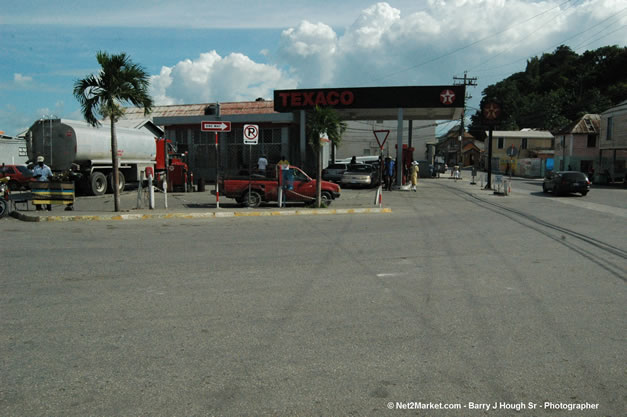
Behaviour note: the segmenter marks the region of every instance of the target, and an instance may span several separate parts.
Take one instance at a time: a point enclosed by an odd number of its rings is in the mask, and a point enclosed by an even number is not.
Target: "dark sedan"
[[[590,190],[591,183],[588,178],[584,173],[576,171],[558,171],[556,172],[549,172],[543,182],[542,188],[545,193],[551,192],[555,194],[581,193],[584,197]]]

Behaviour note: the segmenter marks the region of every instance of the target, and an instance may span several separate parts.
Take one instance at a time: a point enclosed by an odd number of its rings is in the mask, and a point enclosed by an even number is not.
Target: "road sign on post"
[[[259,129],[258,125],[247,124],[243,126],[243,134],[244,144],[253,145],[258,145]]]
[[[376,139],[380,149],[382,151],[384,147],[386,141],[390,132],[390,130],[374,130],[373,133]]]
[[[219,189],[218,185],[219,169],[219,160],[218,137],[218,133],[223,132],[231,132],[231,121],[201,121],[201,131],[208,132],[215,132],[215,156],[216,178],[215,184],[216,204],[216,208],[220,208],[219,203]]]
[[[231,121],[201,121],[201,131],[212,132],[231,132]]]
[[[256,145],[258,144],[259,130],[259,125],[245,124],[243,127],[243,140],[245,145],[251,145],[249,149],[249,165],[248,169],[249,175],[248,200],[248,205],[250,208],[251,188],[251,177],[253,168],[252,167],[252,145]]]
[[[491,189],[492,159],[492,144],[494,125],[498,123],[502,117],[502,113],[500,104],[493,100],[489,100],[482,103],[481,108],[482,120],[484,124],[489,126],[488,145],[488,158],[487,165],[488,172],[486,189]]]

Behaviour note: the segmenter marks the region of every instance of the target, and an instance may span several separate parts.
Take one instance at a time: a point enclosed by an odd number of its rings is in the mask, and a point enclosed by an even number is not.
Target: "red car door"
[[[293,189],[287,193],[288,201],[299,201],[308,202],[312,201],[312,197],[315,198],[315,182],[303,172],[299,169],[290,167],[290,173],[293,177]]]

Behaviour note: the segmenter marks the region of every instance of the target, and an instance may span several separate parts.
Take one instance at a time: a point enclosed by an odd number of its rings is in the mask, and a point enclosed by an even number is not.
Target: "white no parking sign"
[[[258,145],[259,129],[258,125],[247,124],[243,126],[243,134],[244,144],[253,145]]]

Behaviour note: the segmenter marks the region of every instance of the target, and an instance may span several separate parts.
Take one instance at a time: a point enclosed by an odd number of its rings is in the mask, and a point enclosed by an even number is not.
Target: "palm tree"
[[[102,125],[96,117],[97,113],[103,118],[109,118],[111,129],[111,146],[113,174],[114,210],[119,212],[119,183],[117,142],[115,124],[124,113],[122,103],[130,103],[137,107],[143,107],[145,116],[149,114],[153,105],[152,99],[148,93],[149,81],[149,75],[142,67],[132,62],[126,54],[110,55],[100,50],[96,55],[97,60],[101,67],[98,75],[90,75],[86,78],[75,82],[74,87],[74,95],[81,105],[85,120],[94,127]]]
[[[316,207],[320,209],[321,203],[321,188],[322,166],[322,148],[320,140],[321,135],[326,134],[331,142],[331,146],[339,146],[343,135],[347,128],[346,123],[341,120],[338,114],[333,108],[316,106],[313,111],[307,114],[306,127],[309,142],[317,156],[316,191]]]

